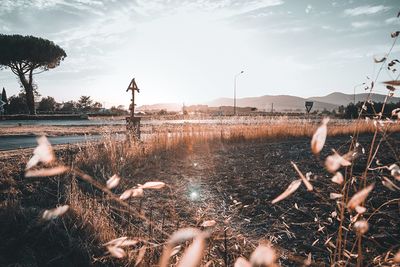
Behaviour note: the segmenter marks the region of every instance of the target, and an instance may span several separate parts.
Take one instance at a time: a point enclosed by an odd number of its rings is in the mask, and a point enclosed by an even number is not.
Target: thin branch
[[[391,200],[390,200],[384,203],[372,212],[368,218],[365,220],[369,221],[373,215],[374,215],[383,207],[393,202],[400,201],[400,198],[396,198]]]

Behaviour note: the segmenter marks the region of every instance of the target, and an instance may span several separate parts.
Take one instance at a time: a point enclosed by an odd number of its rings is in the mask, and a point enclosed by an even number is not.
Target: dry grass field
[[[360,267],[367,266],[400,267],[400,84],[399,61],[400,14],[398,1],[252,1],[109,1],[87,0],[19,1],[1,0],[0,8],[0,74],[1,79],[0,116],[0,267],[104,266],[161,267],[256,267],[307,266]]]
[[[387,122],[359,121],[343,124],[328,122],[328,138],[320,154],[313,155],[309,141],[320,124],[293,120],[273,124],[207,125],[175,125],[157,127],[144,142],[117,141],[108,135],[100,142],[76,146],[55,147],[55,159],[51,158],[46,162],[46,152],[35,150],[43,162],[38,165],[39,172],[25,171],[28,160],[32,164],[32,150],[16,153],[1,153],[1,201],[0,214],[2,242],[0,246],[0,265],[5,266],[156,266],[163,265],[163,249],[172,266],[218,266],[252,266],[244,259],[251,259],[254,266],[296,266],[355,265],[394,266],[399,257],[400,201],[398,174],[388,167],[399,162],[400,125],[397,121]],[[328,172],[325,160],[332,152],[332,148],[344,157],[350,148],[353,153],[348,166],[338,166],[345,181],[340,184],[331,181],[333,174]],[[347,208],[351,197],[371,183],[375,188],[357,204],[357,212]],[[300,186],[297,191],[276,203],[271,202],[296,180]],[[307,180],[313,187],[312,192],[307,190],[299,178]],[[301,173],[300,177],[291,163],[295,163]],[[115,180],[109,179],[115,174],[122,178]],[[55,170],[54,174],[45,173],[49,170]],[[367,222],[367,227],[357,222]]]

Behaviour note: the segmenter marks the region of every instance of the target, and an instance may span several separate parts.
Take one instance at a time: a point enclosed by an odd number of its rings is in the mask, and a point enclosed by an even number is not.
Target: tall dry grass
[[[111,135],[105,136],[102,141],[68,149],[59,153],[58,158],[43,167],[66,166],[65,173],[50,179],[57,185],[56,202],[60,204],[67,203],[69,207],[64,223],[65,229],[83,237],[82,243],[94,263],[107,265],[138,264],[145,266],[157,265],[165,245],[173,242],[175,250],[180,242],[168,240],[170,234],[181,228],[213,224],[204,221],[203,216],[208,217],[204,206],[204,214],[198,218],[186,213],[187,219],[182,222],[182,211],[176,209],[175,196],[171,195],[168,187],[162,192],[146,192],[146,197],[122,200],[118,197],[125,189],[141,187],[132,185],[137,175],[149,165],[158,166],[162,157],[174,158],[184,153],[191,154],[194,146],[204,143],[210,144],[217,143],[257,142],[261,140],[298,138],[303,137],[310,138],[319,126],[318,123],[301,120],[283,120],[272,124],[260,123],[256,125],[179,125],[155,128],[153,134],[141,142],[122,140]],[[204,231],[190,230],[189,238],[183,238],[184,242],[179,249],[183,251],[188,241],[194,239],[192,251],[204,264],[208,263],[212,266],[227,265],[234,263],[233,255],[253,254],[249,247],[238,248],[237,252],[229,251],[226,242],[238,233],[227,225],[215,228],[207,226],[201,227]],[[385,135],[391,132],[400,132],[399,121],[358,120],[353,122],[331,121],[328,126],[328,138],[345,135],[354,137],[364,133],[379,133]],[[278,243],[271,247],[269,242],[261,244],[257,249],[253,244],[254,255],[249,260],[241,258],[242,264],[248,264],[266,261],[271,266],[278,261],[277,253],[280,249]],[[331,263],[342,264],[350,264],[354,253],[346,241],[347,235],[341,238],[339,230],[336,242],[336,251],[332,251]],[[338,206],[342,224],[346,221],[346,205],[354,187],[350,187],[347,171],[345,175],[346,183],[342,194],[346,196]],[[119,237],[127,237],[130,242],[135,241],[133,246],[121,247],[103,245]],[[110,191],[106,185],[107,179],[116,173],[123,177],[116,190]],[[312,258],[303,258],[285,251],[285,256],[297,264],[312,263]],[[246,244],[246,238],[238,236],[235,244]],[[175,265],[182,259],[182,251],[179,257],[174,256],[171,263]],[[209,247],[203,255],[204,239],[208,239]],[[267,258],[256,256],[263,250]],[[147,198],[155,203],[144,204]],[[54,201],[49,201],[47,205],[54,205]],[[48,194],[49,199],[54,198]],[[195,253],[201,250],[201,254]]]
[[[400,180],[400,177],[394,169],[398,170],[398,156],[393,148],[391,151],[383,151],[381,148],[383,143],[387,141],[387,137],[391,129],[382,116],[386,104],[398,88],[400,74],[397,74],[396,66],[399,60],[391,58],[391,53],[398,39],[399,32],[395,32],[391,34],[393,42],[384,58],[377,60],[376,58],[374,62],[381,65],[374,79],[365,83],[368,91],[368,95],[364,102],[363,107],[368,103],[372,103],[371,97],[378,86],[377,83],[380,77],[382,70],[386,68],[397,76],[393,81],[382,82],[388,91],[383,104],[381,110],[373,109],[374,113],[371,119],[376,127],[373,131],[373,135],[369,147],[366,152],[367,158],[364,164],[364,169],[360,174],[353,169],[354,164],[347,166],[344,171],[344,180],[340,192],[344,196],[338,203],[338,211],[340,222],[337,233],[336,244],[333,256],[332,261],[342,266],[355,263],[357,267],[365,264],[364,259],[367,252],[363,246],[363,239],[368,238],[367,234],[371,217],[376,216],[378,211],[384,206],[396,204],[400,204],[400,198],[394,198],[380,204],[378,208],[368,214],[367,199],[375,193],[373,191],[375,183],[381,183],[391,190],[397,190],[392,187],[396,187],[395,182]],[[400,253],[399,248],[391,248],[385,256],[377,255],[375,264],[381,264],[382,258],[386,259],[393,257],[392,265],[399,261]],[[358,139],[362,132],[357,127],[353,134],[353,138],[347,152],[352,153],[358,149]],[[382,154],[391,154],[397,161],[384,166],[378,161]],[[356,237],[350,237],[349,232],[344,229],[353,229],[356,233]],[[359,111],[358,121],[360,121],[366,109],[362,108]],[[352,205],[357,200],[358,209],[354,212]],[[396,110],[391,114],[395,117],[400,118]],[[353,238],[353,242],[349,242]]]

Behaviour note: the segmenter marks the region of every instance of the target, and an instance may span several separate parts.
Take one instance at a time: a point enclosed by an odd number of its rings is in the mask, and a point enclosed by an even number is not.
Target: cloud
[[[8,26],[4,25],[3,25],[0,27],[1,31],[6,32],[11,32],[11,30]]]
[[[391,17],[393,18],[389,18],[385,20],[386,25],[387,24],[394,25],[399,25],[400,23],[400,18],[396,17]]]
[[[319,26],[322,30],[331,32],[336,33],[342,33],[349,32],[353,29],[350,29],[347,25],[342,27],[343,26],[331,25],[324,24]]]
[[[373,6],[367,5],[365,6],[361,6],[354,8],[344,10],[344,14],[348,16],[349,16],[370,15],[382,12],[385,12],[391,9],[391,7],[389,7],[381,5]]]
[[[284,4],[283,0],[252,0],[248,1],[236,0],[204,0],[186,1],[172,0],[168,1],[164,0],[153,1],[143,0],[137,0],[136,3],[135,11],[144,16],[153,16],[161,13],[163,14],[179,10],[194,11],[203,11],[208,12],[210,11],[219,12],[227,16],[232,16],[262,10],[268,7],[276,6]]]
[[[309,6],[308,4],[305,10],[305,11],[307,14],[311,12],[313,8],[312,5],[309,4]]]
[[[269,33],[278,34],[299,33],[301,33],[306,31],[309,30],[309,27],[292,26],[288,25],[289,26],[284,26],[276,27],[268,29],[268,31]]]
[[[355,21],[357,22],[352,22],[351,25],[353,28],[360,29],[365,28],[376,25],[377,24],[371,21]]]
[[[351,61],[356,59],[360,59],[366,57],[367,57],[367,53],[365,47],[360,47],[362,48],[344,48],[337,50],[334,51],[321,58],[326,60],[327,61],[343,61],[343,60],[347,61]]]
[[[59,8],[67,8],[79,11],[83,11],[100,15],[104,14],[101,10],[104,6],[103,1],[97,0],[2,0],[0,4],[0,13],[8,13],[18,9],[27,10],[25,9],[48,10],[53,10]]]

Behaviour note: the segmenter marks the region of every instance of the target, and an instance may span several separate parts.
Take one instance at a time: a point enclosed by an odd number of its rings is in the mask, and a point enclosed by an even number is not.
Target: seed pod
[[[319,154],[323,147],[325,143],[327,134],[327,123],[329,122],[329,118],[325,118],[322,122],[322,123],[319,127],[315,132],[312,138],[311,143],[311,149],[314,154]]]
[[[353,226],[354,230],[359,234],[362,235],[366,233],[368,231],[369,227],[368,222],[365,220],[361,220],[356,222],[355,222]]]

